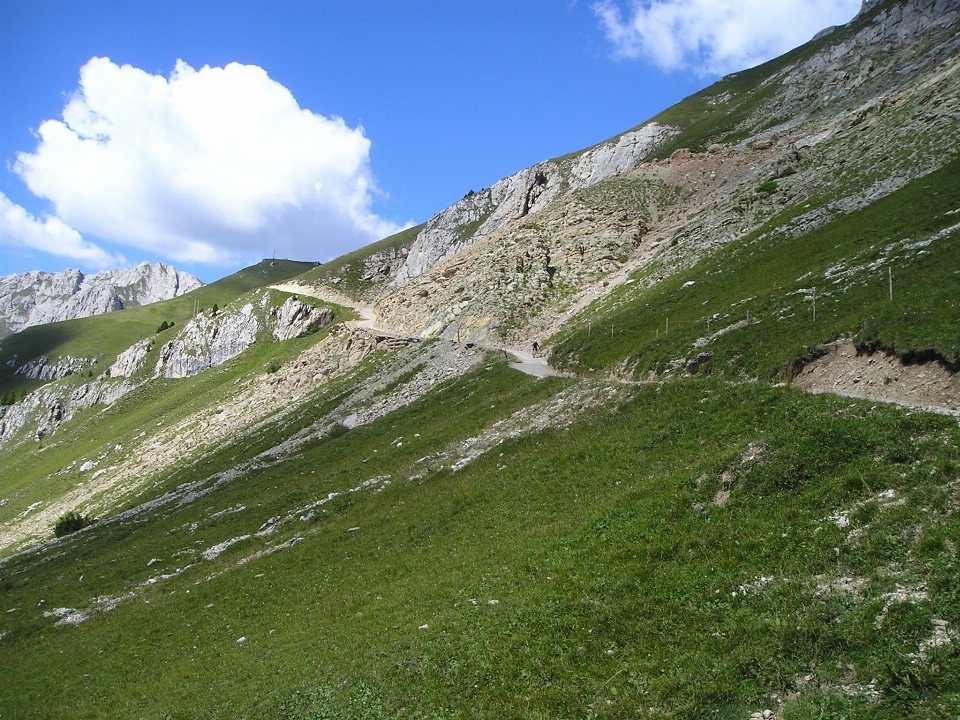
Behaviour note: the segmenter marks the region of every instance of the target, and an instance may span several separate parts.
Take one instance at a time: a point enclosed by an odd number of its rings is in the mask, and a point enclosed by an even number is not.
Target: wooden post
[[[612,325],[610,326],[610,330],[611,338],[615,337],[614,336],[614,325]]]
[[[710,331],[711,317],[708,317],[707,320],[707,333],[708,335]]]
[[[889,292],[889,300],[892,301],[893,299],[893,292],[892,271],[892,267],[888,265],[888,270]]]
[[[669,333],[669,319],[670,318],[666,317],[665,331],[665,335]]]
[[[589,322],[588,320],[588,336],[589,338],[592,334],[592,322]]]

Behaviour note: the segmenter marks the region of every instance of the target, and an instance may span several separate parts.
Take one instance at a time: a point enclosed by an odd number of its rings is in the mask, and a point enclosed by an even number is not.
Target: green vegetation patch
[[[815,230],[794,236],[795,221],[807,208],[790,208],[756,232],[735,242],[686,271],[643,290],[639,282],[625,286],[604,305],[598,304],[586,315],[590,320],[559,334],[550,362],[575,370],[608,369],[626,364],[638,375],[668,370],[672,361],[694,358],[700,351],[714,354],[700,372],[765,378],[778,377],[812,345],[850,334],[859,345],[919,358],[940,359],[953,366],[960,364],[960,239],[958,208],[960,193],[960,160],[955,159],[939,170],[917,180],[863,210],[837,218]]]
[[[259,468],[187,504],[172,503],[134,518],[105,522],[59,542],[55,551],[19,555],[0,566],[0,598],[16,612],[2,614],[0,713],[10,717],[347,717],[351,718],[742,717],[783,703],[783,717],[942,718],[960,696],[960,658],[955,645],[930,645],[937,629],[960,623],[960,596],[955,578],[960,433],[956,420],[760,385],[696,379],[664,386],[643,386],[615,413],[600,409],[566,428],[510,440],[456,472],[446,467],[424,473],[421,459],[570,384],[564,380],[536,381],[491,361],[470,375],[450,381],[421,401],[370,425],[339,433],[272,467]],[[135,596],[71,625],[94,599],[127,593]],[[334,499],[287,518],[333,492]]]

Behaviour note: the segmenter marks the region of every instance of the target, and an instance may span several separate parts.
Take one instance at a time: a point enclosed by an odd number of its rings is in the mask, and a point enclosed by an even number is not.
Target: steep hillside
[[[375,308],[380,323],[410,335],[471,338],[492,345],[544,341],[588,303],[634,277],[638,271],[656,283],[689,268],[705,256],[770,224],[792,223],[790,232],[801,235],[843,215],[849,214],[950,162],[960,144],[957,39],[960,9],[949,3],[920,0],[910,3],[884,2],[872,4],[854,21],[766,65],[728,77],[627,134],[586,151],[527,169],[433,217],[418,235],[394,279],[381,293]]]
[[[882,0],[866,4],[859,17],[777,60],[727,78],[611,141],[528,169],[465,198],[425,223],[320,267],[270,261],[166,303],[23,331],[2,340],[3,367],[98,360],[41,380],[0,418],[0,716],[20,718],[602,718],[955,719],[960,711],[960,425],[960,8],[944,0]],[[524,354],[537,339],[550,361]]]
[[[114,362],[117,356],[135,343],[156,334],[163,323],[170,325],[182,324],[194,316],[197,311],[232,302],[245,292],[286,280],[312,267],[312,263],[277,260],[265,260],[260,263],[174,299],[100,316],[46,324],[30,328],[0,340],[0,393],[10,398],[17,397],[48,382],[81,372],[100,372]]]
[[[167,300],[188,293],[204,284],[191,275],[160,263],[152,264],[144,262],[134,267],[86,275],[78,270],[66,270],[59,273],[31,272],[0,278],[0,337],[37,325],[92,316]]]

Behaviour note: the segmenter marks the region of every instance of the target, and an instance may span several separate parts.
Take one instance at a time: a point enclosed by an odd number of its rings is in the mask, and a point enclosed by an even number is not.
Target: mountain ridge
[[[37,325],[91,316],[161,301],[182,295],[202,286],[202,282],[192,275],[161,263],[142,262],[133,267],[102,271],[92,274],[70,269],[55,273],[35,271],[0,277],[0,337]]]

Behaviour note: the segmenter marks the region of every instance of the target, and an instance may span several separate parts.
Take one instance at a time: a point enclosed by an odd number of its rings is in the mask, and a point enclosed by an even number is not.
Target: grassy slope
[[[324,283],[336,278],[341,278],[335,285],[337,290],[357,299],[362,297],[369,284],[361,279],[363,274],[363,260],[372,255],[385,250],[398,249],[409,246],[425,225],[421,224],[407,229],[335,259],[328,263],[318,266],[302,275],[300,281],[306,283]]]
[[[932,618],[960,622],[960,590],[955,576],[960,432],[954,420],[833,398],[708,379],[637,389],[635,399],[614,415],[604,411],[569,428],[509,442],[456,474],[446,470],[409,481],[420,457],[552,392],[569,381],[534,381],[492,361],[474,374],[447,383],[421,402],[367,426],[318,444],[286,463],[253,473],[192,504],[164,509],[142,519],[92,528],[60,545],[57,552],[16,557],[0,569],[3,613],[0,707],[4,717],[523,717],[638,717],[743,717],[773,704],[771,692],[785,697],[807,673],[816,679],[788,705],[786,717],[943,718],[960,700],[960,657],[952,645],[913,663],[907,654],[932,633]],[[268,518],[383,474],[393,482],[382,492],[345,493],[310,522],[293,521],[277,530],[276,543],[298,534],[304,540],[272,555],[237,566],[236,560],[266,546],[259,538],[238,542],[212,562],[195,554],[225,539],[252,533]],[[93,596],[109,595],[192,562],[199,565],[76,627],[55,627],[42,608],[84,607]],[[889,606],[881,634],[874,629],[887,592],[924,583],[928,600]],[[885,694],[878,704],[842,694],[852,672]],[[858,594],[817,589],[842,576],[863,582]],[[870,498],[892,488],[904,502],[886,507]],[[826,518],[850,508],[851,527],[841,530]],[[725,481],[733,494],[725,508],[710,500]],[[750,442],[763,449],[757,463],[738,461]],[[742,591],[763,576],[774,580]]]
[[[95,526],[46,550],[21,555],[0,565],[0,611],[0,651],[0,715],[5,717],[522,718],[744,718],[785,698],[784,720],[954,718],[960,703],[960,655],[956,642],[916,655],[938,620],[960,625],[956,538],[960,536],[960,432],[955,419],[731,380],[731,376],[775,376],[810,344],[848,331],[864,342],[957,357],[957,232],[925,248],[892,250],[897,299],[886,300],[884,247],[907,237],[918,239],[955,223],[960,171],[957,162],[865,210],[794,241],[765,232],[805,210],[793,207],[763,229],[678,277],[643,292],[629,286],[590,312],[592,328],[573,327],[557,343],[554,359],[573,367],[607,369],[629,360],[639,374],[690,354],[713,313],[715,330],[750,315],[754,325],[725,334],[703,349],[716,353],[704,376],[658,386],[631,386],[632,400],[618,410],[591,410],[571,427],[509,441],[455,474],[418,461],[577,381],[529,379],[494,361],[375,423],[314,443],[293,459],[249,473],[195,502]],[[211,404],[244,373],[259,372],[276,351],[292,356],[294,345],[266,345],[194,380],[143,387],[89,424],[64,426],[45,449],[25,448],[13,475],[31,471],[37,488],[50,470],[104,449],[104,432],[131,439],[139,428]],[[322,413],[380,360],[374,359],[311,399],[300,414],[156,480],[155,494],[208,477],[275,444]],[[722,82],[743,82],[724,119],[711,119],[703,97],[684,110],[682,147],[735,133],[750,108],[735,103],[762,101],[756,76],[742,73]],[[198,553],[225,540],[253,534],[269,519],[333,493],[343,493],[308,520],[282,523],[270,538],[247,537],[210,562]],[[56,627],[44,608],[87,607],[95,596],[119,596],[130,589],[138,596],[77,626]],[[801,288],[820,287],[819,322],[812,324]],[[369,254],[369,248],[308,274],[315,280]],[[835,286],[823,273],[838,264],[863,268]],[[388,474],[383,492],[346,490]],[[238,560],[298,538],[291,546],[239,565]],[[142,582],[188,566],[181,574],[137,589]],[[722,489],[732,493],[722,508],[711,502]],[[905,588],[913,601],[893,600]]]
[[[326,329],[314,334],[280,343],[259,342],[231,361],[193,377],[173,380],[162,378],[151,380],[108,407],[97,406],[80,411],[39,446],[32,442],[5,448],[3,454],[3,469],[0,473],[0,493],[7,501],[0,509],[0,522],[9,521],[33,503],[61,497],[73,487],[88,479],[75,468],[85,461],[105,456],[104,467],[110,463],[115,445],[127,446],[135,444],[141,432],[174,424],[193,413],[216,406],[235,388],[233,384],[267,372],[268,367],[290,361],[306,348],[322,340],[329,333]],[[263,447],[245,436],[236,443],[222,449],[219,459],[250,457]],[[151,496],[177,486],[180,476],[175,472],[147,490]],[[298,417],[303,426],[310,423],[315,408],[306,408]],[[150,368],[157,360],[153,356],[146,364]],[[293,431],[289,428],[277,428],[276,432]],[[76,460],[73,469],[64,472]]]
[[[734,243],[685,272],[645,290],[628,285],[590,313],[591,327],[581,324],[560,335],[551,360],[562,367],[603,369],[629,361],[640,375],[652,370],[662,372],[673,359],[695,356],[701,350],[715,353],[707,372],[768,378],[778,376],[786,365],[803,355],[807,345],[851,333],[860,343],[884,346],[900,353],[931,351],[955,364],[960,360],[960,313],[957,269],[960,265],[960,232],[955,232],[923,248],[907,249],[896,243],[922,240],[960,222],[956,213],[960,196],[960,158],[861,211],[838,219],[797,239],[772,231],[805,209],[790,208],[757,232]],[[693,342],[707,335],[706,317],[720,316],[711,321],[711,333],[746,319],[748,311],[752,325],[727,333],[698,349]],[[888,266],[892,267],[895,290],[893,303],[888,296]],[[817,321],[812,320],[812,290],[818,288]],[[847,274],[826,271],[839,267],[853,270]]]
[[[44,383],[27,381],[14,375],[7,361],[16,356],[20,365],[33,358],[66,356],[98,358],[101,368],[109,365],[118,354],[138,341],[151,335],[165,321],[173,321],[178,327],[193,317],[196,301],[201,309],[217,304],[222,307],[250,290],[286,280],[313,267],[312,263],[278,260],[264,260],[257,264],[182,296],[166,301],[98,316],[32,327],[4,338],[0,347],[0,393],[35,389]]]

